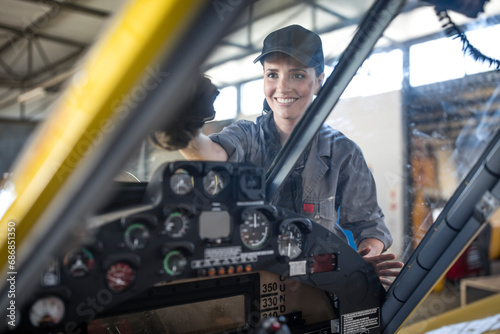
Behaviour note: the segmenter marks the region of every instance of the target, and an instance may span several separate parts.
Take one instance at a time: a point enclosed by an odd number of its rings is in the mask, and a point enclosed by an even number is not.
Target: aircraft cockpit
[[[326,81],[268,169],[249,163],[184,159],[178,152],[158,149],[147,138],[159,124],[182,129],[186,103],[192,96],[192,87],[184,83],[197,80],[200,71],[221,89],[214,105],[216,119],[203,119],[202,133],[217,133],[238,118],[253,121],[262,114],[262,66],[247,73],[238,61],[254,58],[256,34],[261,40],[276,27],[268,13],[283,11],[290,20],[319,32],[336,24],[338,17],[351,23],[340,2],[314,1],[309,23],[302,15],[303,7],[268,1],[216,1],[208,2],[177,1],[143,4],[132,1],[123,8],[86,57],[48,120],[44,122],[0,184],[0,212],[3,260],[0,302],[4,323],[0,324],[1,333],[324,333],[397,333],[426,296],[443,282],[463,252],[470,260],[477,237],[490,227],[500,203],[499,61],[473,47],[484,40],[470,40],[462,30],[482,23],[486,27],[477,34],[498,33],[500,6],[479,1],[361,1],[365,11],[348,35],[323,31]],[[390,286],[383,285],[373,267],[359,254],[348,231],[345,240],[314,220],[326,212],[317,209],[304,216],[272,201],[324,122],[352,137],[361,148],[377,185],[377,196],[394,239],[390,249],[404,265]],[[420,60],[443,51],[434,42],[437,34],[455,34],[463,49],[449,54],[473,58],[460,77],[451,73],[447,79],[425,82],[440,69],[424,72]],[[410,43],[397,42],[396,32],[409,23],[409,12],[430,10],[441,27],[439,31],[412,38]],[[379,71],[386,82],[396,78],[400,86],[383,86],[370,81]],[[453,20],[462,15],[473,23],[456,24]],[[340,52],[330,46],[341,45],[340,38],[348,41]],[[223,119],[232,104],[238,112]],[[495,252],[495,238],[487,247],[491,253]],[[249,105],[260,113],[244,114]],[[231,55],[232,49],[245,50],[241,55]],[[118,47],[126,51],[122,57],[116,57]],[[248,24],[262,19],[258,26]],[[469,64],[482,63],[481,69]]]

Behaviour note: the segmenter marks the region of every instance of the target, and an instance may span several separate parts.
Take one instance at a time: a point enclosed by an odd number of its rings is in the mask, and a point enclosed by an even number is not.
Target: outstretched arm
[[[226,151],[218,144],[214,142],[207,136],[202,133],[200,133],[192,139],[186,147],[178,151],[188,160],[199,160],[222,161],[227,161],[228,157]]]

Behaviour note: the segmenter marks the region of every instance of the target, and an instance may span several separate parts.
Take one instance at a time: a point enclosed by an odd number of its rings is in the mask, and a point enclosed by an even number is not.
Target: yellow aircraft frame
[[[86,57],[80,69],[72,78],[67,89],[50,118],[39,130],[29,146],[15,164],[12,177],[4,183],[1,196],[4,201],[4,208],[0,208],[0,260],[1,276],[14,271],[21,258],[23,248],[29,248],[29,240],[37,237],[37,230],[35,226],[44,212],[81,162],[110,130],[109,126],[119,112],[119,105],[151,63],[161,55],[167,58],[176,45],[195,15],[206,3],[201,0],[149,0],[147,1],[130,1],[115,18],[103,36]],[[8,254],[15,253],[16,261],[8,261]],[[9,244],[8,240],[16,240]]]

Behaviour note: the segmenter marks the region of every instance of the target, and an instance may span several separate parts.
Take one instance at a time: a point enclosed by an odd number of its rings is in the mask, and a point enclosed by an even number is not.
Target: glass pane
[[[461,51],[461,46],[459,41],[448,38],[442,38],[414,45],[410,47],[410,85],[417,86],[450,80],[457,78],[463,77],[464,73],[464,57]]]
[[[215,121],[219,121],[229,119],[235,119],[237,112],[237,92],[236,87],[232,86],[228,86],[221,89],[219,95],[216,99],[214,104],[214,108],[216,111]]]
[[[264,80],[260,79],[245,83],[241,85],[241,113],[244,115],[258,115],[262,113],[263,107],[264,95],[262,87],[263,87],[263,81]]]
[[[384,36],[383,47],[374,49],[359,69],[325,121],[320,133],[327,137],[314,137],[311,145],[299,159],[292,174],[294,181],[284,185],[281,204],[292,203],[298,213],[335,231],[337,223],[346,229],[359,224],[363,230],[372,223],[370,213],[382,211],[384,216],[377,217],[387,225],[394,241],[386,249],[403,262],[409,259],[446,205],[500,127],[500,71],[476,61],[462,50],[462,43],[445,35],[433,10],[415,9],[422,17],[408,18],[413,11],[410,7],[405,14],[404,30],[393,27]],[[326,64],[325,79],[339,70],[338,63],[368,5],[366,1],[359,0],[341,3],[317,0],[313,9],[305,2],[291,2],[282,10],[290,15],[276,17],[271,16],[280,12],[281,2],[258,1],[219,44],[202,67],[221,92],[214,104],[216,118],[198,130],[205,135],[225,135],[226,143],[235,144],[235,150],[225,150],[229,157],[239,162],[254,163],[266,169],[271,165],[301,114],[285,117],[286,113],[302,103],[300,111],[306,113],[312,112],[307,107],[315,98],[311,92],[319,77],[296,59],[291,59],[293,75],[284,75],[289,80],[287,92],[275,96],[268,91],[260,62],[254,63],[265,37],[274,30],[298,22],[297,18],[307,17],[307,28],[319,32],[324,44]],[[140,325],[145,315],[199,332],[198,323],[189,320],[198,316],[198,307],[205,320],[199,324],[203,328],[214,326],[217,332],[243,325],[242,314],[246,313],[244,296],[235,296],[223,300],[224,308],[217,310],[216,320],[220,325],[213,323],[211,308],[216,308],[210,300],[200,301],[195,308],[183,305],[152,312],[134,314],[130,319]],[[116,179],[126,184],[136,182],[163,182],[152,178],[153,173],[164,163],[186,159],[183,151],[160,149],[145,139],[135,151],[130,150],[130,158]],[[199,196],[212,205],[213,211],[200,210],[201,219],[192,223],[205,225],[192,234],[203,239],[215,239],[213,247],[233,246],[231,251],[240,252],[239,248],[230,244],[235,230],[230,210],[221,202],[212,202],[206,191]],[[500,8],[477,19],[461,21],[471,42],[488,56],[500,58],[499,25],[491,25],[491,17],[498,18]],[[448,270],[444,276],[451,281],[485,273],[485,250],[500,259],[500,246],[487,237],[481,241],[473,240],[470,247],[482,252],[483,258],[476,253],[458,260],[473,262],[470,270]],[[266,94],[274,103],[275,111],[263,114],[263,103]],[[124,326],[111,316],[105,323],[94,322],[97,327]],[[140,198],[140,205],[152,200],[163,200],[153,187],[146,200]],[[203,183],[192,181],[189,190],[173,192],[186,196]],[[170,209],[155,207],[147,214],[165,216]],[[187,248],[198,247],[198,243],[184,240],[173,245]],[[490,220],[493,231],[500,232],[500,218],[496,216]],[[438,25],[434,31],[428,26],[422,34],[421,22],[433,21]],[[170,240],[166,239],[154,254],[166,253]],[[196,202],[182,203],[182,209],[197,211]],[[297,85],[304,78],[294,72],[307,73],[314,79]],[[134,195],[139,196],[146,186],[133,184]],[[136,243],[145,242],[150,234],[136,234]],[[359,204],[368,192],[373,205]],[[127,204],[137,204],[137,196],[124,199]],[[241,205],[268,204],[263,199]],[[161,225],[163,218],[154,217],[152,225]],[[125,242],[119,241],[120,254],[124,253]],[[345,154],[343,145],[348,145],[353,154]],[[306,260],[298,264],[306,273]],[[23,143],[17,142],[12,145],[17,150]],[[218,152],[210,146],[205,153]],[[3,126],[3,135],[12,126]],[[135,261],[136,257],[127,253],[128,258]],[[238,135],[228,134],[228,127]],[[171,125],[182,128],[175,120]],[[321,89],[321,94],[332,93]],[[253,223],[257,228],[257,215]]]
[[[500,59],[500,43],[491,43],[487,41],[495,40],[500,33],[500,25],[497,25],[479,28],[476,30],[471,31],[466,34],[469,40],[480,52],[489,57],[496,59]],[[465,58],[465,70],[466,74],[472,74],[489,71],[492,69],[489,63],[475,60],[474,58],[469,56]]]
[[[346,98],[360,96],[368,96],[401,89],[403,77],[402,54],[401,50],[397,49],[392,51],[376,53],[370,56],[362,65],[342,96],[342,98]]]

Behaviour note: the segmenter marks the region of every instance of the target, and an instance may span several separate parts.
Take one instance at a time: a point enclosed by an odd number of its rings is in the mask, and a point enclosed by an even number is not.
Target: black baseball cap
[[[273,32],[268,35],[264,40],[261,54],[254,60],[255,64],[258,60],[262,63],[266,55],[275,52],[281,52],[289,55],[295,58],[308,67],[319,67],[320,71],[318,72],[323,72],[324,68],[324,58],[321,39],[317,34],[299,25],[291,25]]]

